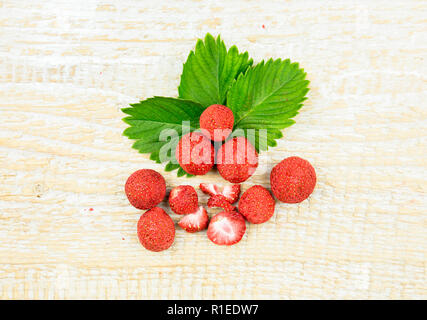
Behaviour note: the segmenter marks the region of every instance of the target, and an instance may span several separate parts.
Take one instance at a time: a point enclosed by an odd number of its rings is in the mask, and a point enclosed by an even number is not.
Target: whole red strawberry
[[[154,207],[141,215],[137,225],[137,232],[140,243],[148,250],[156,252],[162,251],[168,249],[174,241],[175,235],[175,230],[174,223],[170,216],[162,209],[158,207]]]
[[[267,221],[273,216],[275,207],[275,201],[269,191],[263,187],[259,185],[255,185],[245,191],[240,199],[238,209],[241,214],[250,222],[256,224],[263,223]]]
[[[229,136],[232,131],[234,123],[234,116],[232,110],[225,106],[216,104],[210,106],[201,114],[200,119],[200,127],[202,130],[203,134],[213,141],[223,141]]]
[[[258,154],[252,144],[244,137],[235,137],[225,143],[224,143],[218,151],[217,156],[217,168],[222,177],[226,180],[233,183],[240,183],[246,181],[255,171],[258,165]]]
[[[208,228],[207,235],[210,240],[214,243],[220,245],[232,245],[239,242],[242,238],[246,230],[246,226],[244,218],[236,211],[222,211],[213,217],[210,222]]]
[[[314,168],[308,161],[298,157],[290,157],[283,160],[272,169],[270,177],[271,189],[276,198],[282,202],[289,203],[298,203],[308,198],[313,191],[316,184],[316,174]]]
[[[188,214],[192,213],[196,211],[198,207],[198,197],[197,193],[193,187],[188,185],[183,185],[175,187],[171,191],[169,197],[169,203],[171,210],[177,214]]]
[[[209,221],[209,217],[206,210],[201,206],[194,212],[189,214],[184,215],[179,222],[178,225],[188,232],[192,233],[206,229],[208,226]]]
[[[188,173],[194,175],[204,175],[212,168],[214,164],[215,150],[210,140],[202,134],[198,132],[192,132],[183,136],[176,147],[176,158],[183,169]]]
[[[130,203],[136,208],[146,210],[154,207],[160,203],[164,199],[166,192],[166,184],[162,175],[155,171],[150,169],[142,169],[133,173],[127,180],[125,186],[125,192]]]

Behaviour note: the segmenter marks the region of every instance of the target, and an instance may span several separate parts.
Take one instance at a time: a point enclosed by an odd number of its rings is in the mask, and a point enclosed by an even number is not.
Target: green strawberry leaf
[[[178,89],[179,93],[179,98],[191,100],[199,103],[205,107],[205,108],[213,104],[225,104],[228,90],[237,77],[251,66],[253,61],[246,52],[239,54],[237,47],[233,46],[227,51],[226,47],[219,35],[215,41],[213,36],[208,33],[203,41],[200,39],[197,41],[195,51],[191,51],[183,67],[180,84]]]
[[[309,81],[305,80],[306,74],[296,63],[281,59],[264,61],[253,67],[247,52],[240,54],[234,45],[228,51],[219,36],[215,39],[212,35],[207,34],[204,40],[198,40],[194,51],[191,51],[184,66],[179,87],[179,98],[154,97],[132,105],[121,110],[128,115],[122,120],[130,126],[122,134],[135,141],[132,147],[143,153],[150,153],[150,159],[158,163],[166,163],[165,171],[177,170],[177,177],[189,176],[175,160],[175,148],[182,135],[199,128],[199,117],[206,107],[213,104],[223,104],[232,109],[235,119],[234,130],[232,136],[244,135],[254,144],[258,152],[277,145],[276,140],[281,138],[283,129],[295,123],[293,119],[298,113],[307,94]]]
[[[277,144],[275,140],[283,136],[281,130],[292,125],[296,122],[292,118],[298,114],[298,110],[302,107],[302,103],[306,98],[309,81],[305,80],[306,74],[303,69],[299,68],[298,63],[291,63],[289,59],[285,60],[278,59],[274,60],[270,59],[265,63],[263,61],[254,67],[249,68],[245,73],[240,75],[228,92],[227,99],[227,106],[233,111],[235,119],[235,124],[234,129],[241,129],[245,135],[250,135],[250,129],[253,129],[255,142],[255,146],[258,150],[267,150],[268,146],[273,147]],[[265,139],[262,139],[262,129],[267,129],[266,135]]]
[[[164,97],[153,97],[135,104],[131,104],[131,108],[123,108],[122,111],[128,115],[122,120],[130,126],[122,133],[130,139],[136,140],[132,147],[142,153],[150,153],[150,159],[159,163],[168,161],[164,170],[171,171],[178,169],[177,175],[180,176],[186,175],[191,176],[182,169],[179,164],[171,162],[170,159],[175,159],[175,149],[176,145],[183,134],[183,121],[188,121],[189,126],[188,130],[193,131],[199,128],[199,118],[204,109],[203,105],[187,100]],[[170,153],[168,153],[161,148],[165,146],[171,148],[165,148]],[[161,133],[166,136],[161,138]],[[175,131],[164,131],[169,129]]]

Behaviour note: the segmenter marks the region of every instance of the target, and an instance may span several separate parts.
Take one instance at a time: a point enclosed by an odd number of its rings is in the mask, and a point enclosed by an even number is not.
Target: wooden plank
[[[303,1],[164,1],[156,5],[151,1],[10,1],[0,1],[0,284],[0,299],[124,298],[405,298],[427,298],[426,264],[427,222],[427,163],[426,58],[426,1]],[[198,38],[207,33],[220,34],[228,45],[235,44],[258,61],[272,57],[289,57],[304,67],[311,82],[309,99],[296,119],[297,124],[287,129],[276,147],[263,154],[263,167],[242,186],[244,190],[255,184],[269,185],[269,173],[273,165],[289,155],[299,155],[313,162],[318,175],[318,185],[309,200],[297,205],[278,204],[275,215],[268,223],[248,226],[248,231],[239,245],[225,248],[211,244],[204,233],[188,234],[178,227],[175,243],[170,250],[159,253],[148,252],[139,245],[135,231],[140,212],[129,205],[123,191],[125,179],[138,168],[152,168],[164,174],[170,188],[183,183],[196,186],[202,181],[224,183],[216,170],[201,178],[178,178],[131,148],[132,142],[121,135],[125,127],[120,109],[133,102],[156,95],[176,96],[182,64]],[[200,203],[206,204],[207,197],[200,192]]]

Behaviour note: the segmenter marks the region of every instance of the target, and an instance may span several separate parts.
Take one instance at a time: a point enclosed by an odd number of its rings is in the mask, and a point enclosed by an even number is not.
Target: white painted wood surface
[[[5,0],[0,5],[0,298],[44,299],[49,298],[368,298],[427,298],[426,264],[427,222],[427,112],[426,105],[427,1],[107,1],[55,1]],[[267,224],[248,226],[248,232],[238,245],[225,248],[211,244],[204,233],[188,234],[178,227],[173,248],[161,253],[150,253],[139,245],[135,230],[140,212],[129,205],[123,190],[125,179],[137,168],[153,168],[164,174],[170,187],[185,183],[196,186],[202,181],[224,182],[215,171],[202,178],[178,178],[130,148],[133,142],[120,135],[125,127],[120,109],[129,103],[155,95],[176,96],[182,64],[198,38],[207,33],[221,34],[227,45],[235,44],[242,50],[248,50],[256,62],[269,57],[288,57],[302,64],[311,82],[308,101],[296,118],[297,124],[286,130],[277,147],[264,154],[267,171],[261,171],[243,185],[245,189],[254,184],[268,185],[269,169],[284,157],[298,155],[311,160],[318,174],[318,185],[310,199],[298,205],[277,204],[276,214]],[[208,199],[200,193],[201,203]]]

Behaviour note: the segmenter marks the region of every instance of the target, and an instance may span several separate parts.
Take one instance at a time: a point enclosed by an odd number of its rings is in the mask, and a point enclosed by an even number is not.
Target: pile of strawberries
[[[240,196],[240,183],[246,181],[255,171],[258,165],[258,154],[252,144],[245,137],[235,137],[222,144],[216,153],[212,142],[224,141],[231,134],[234,124],[233,112],[224,105],[212,105],[203,112],[200,118],[201,132],[193,132],[183,136],[176,147],[176,157],[181,166],[187,173],[195,175],[204,175],[214,166],[216,158],[217,169],[222,177],[233,184],[221,188],[213,184],[200,184],[201,191],[211,196],[207,203],[208,208],[218,207],[224,210],[210,218],[205,208],[198,203],[198,194],[192,186],[183,185],[173,188],[169,195],[169,205],[171,210],[178,215],[184,215],[177,224],[188,232],[197,232],[207,228],[207,236],[214,243],[220,245],[233,245],[241,240],[246,231],[246,222],[257,224],[266,222],[273,216],[275,208],[275,200],[267,189],[259,185],[252,186]],[[146,249],[157,252],[168,249],[175,240],[175,225],[171,217],[163,209],[156,206],[166,197],[166,182],[162,175],[152,169],[143,169],[135,172],[126,180],[125,191],[130,202],[135,208],[147,210],[139,219],[137,227],[138,238]],[[316,182],[315,170],[308,161],[298,157],[290,157],[283,160],[272,169],[270,176],[271,191],[279,201],[287,203],[298,203],[306,199],[313,192]],[[239,200],[238,207],[233,205]]]

